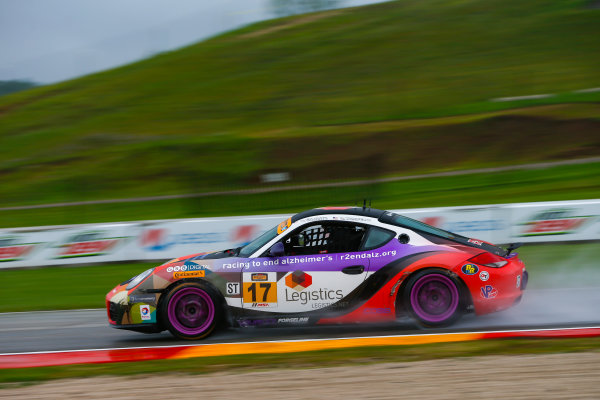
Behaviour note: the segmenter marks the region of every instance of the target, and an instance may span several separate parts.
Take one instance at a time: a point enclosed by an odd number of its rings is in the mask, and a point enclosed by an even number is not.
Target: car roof
[[[301,219],[320,215],[337,214],[351,215],[369,217],[378,219],[386,212],[383,210],[375,209],[371,208],[355,207],[323,207],[302,212],[297,214],[292,217],[292,222],[295,222]]]

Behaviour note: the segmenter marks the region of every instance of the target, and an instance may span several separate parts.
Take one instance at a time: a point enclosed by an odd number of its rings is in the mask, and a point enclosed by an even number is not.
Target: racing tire
[[[462,316],[464,308],[464,298],[459,282],[446,271],[437,269],[418,272],[410,277],[403,293],[403,302],[409,315],[422,327],[439,327],[448,326],[454,323]]]
[[[212,333],[220,319],[220,309],[217,296],[211,288],[199,282],[186,282],[177,285],[170,290],[165,299],[160,310],[161,319],[166,328],[170,331],[173,336],[181,339],[194,340],[203,339]]]

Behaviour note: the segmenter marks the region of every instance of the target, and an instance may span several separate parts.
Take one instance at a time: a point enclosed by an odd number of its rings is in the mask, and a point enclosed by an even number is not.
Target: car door
[[[364,225],[346,222],[330,221],[319,222],[306,224],[284,235],[279,241],[283,243],[285,255],[278,257],[273,257],[266,254],[252,260],[250,268],[242,272],[242,295],[244,308],[284,314],[307,312],[332,307],[342,309],[350,305],[344,303],[344,298],[360,285],[364,281],[369,269],[369,252],[359,251],[368,228]]]

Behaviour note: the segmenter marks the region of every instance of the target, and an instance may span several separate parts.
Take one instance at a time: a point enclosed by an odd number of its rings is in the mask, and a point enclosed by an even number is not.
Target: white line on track
[[[45,313],[60,313],[71,312],[100,311],[104,311],[107,309],[103,308],[93,308],[88,309],[76,309],[54,310],[48,310],[30,311],[8,312],[4,312],[0,313],[0,317],[4,315],[24,314]]]
[[[26,331],[45,330],[54,330],[61,329],[59,330],[67,329],[90,328],[107,327],[109,323],[104,323],[102,324],[87,324],[71,325],[49,326],[20,327],[16,328],[0,328],[0,332]]]
[[[78,352],[107,351],[124,350],[156,349],[161,348],[189,348],[220,345],[268,344],[275,343],[297,343],[308,342],[331,341],[361,339],[375,339],[396,338],[421,336],[425,337],[432,336],[446,336],[470,334],[510,333],[523,333],[553,331],[557,330],[566,331],[586,329],[598,329],[600,326],[585,326],[583,327],[553,328],[531,329],[504,330],[482,331],[458,332],[441,333],[419,334],[395,335],[370,336],[309,339],[279,340],[267,341],[232,342],[212,343],[185,345],[171,345],[149,346],[110,348],[85,349],[50,351],[23,352],[9,353],[0,353],[0,356],[17,355],[69,353]]]

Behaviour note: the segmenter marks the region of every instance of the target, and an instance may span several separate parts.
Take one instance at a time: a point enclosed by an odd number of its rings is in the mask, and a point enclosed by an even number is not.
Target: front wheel
[[[460,287],[456,280],[450,276],[443,270],[426,270],[413,275],[409,280],[403,295],[403,301],[409,314],[421,325],[428,327],[438,327],[450,325],[458,320],[462,314],[462,301]]]
[[[212,290],[203,284],[195,282],[187,282],[175,286],[168,294],[165,300],[162,304],[161,313],[162,320],[169,331],[178,338],[192,340],[204,338],[214,331],[219,315],[216,298]]]

